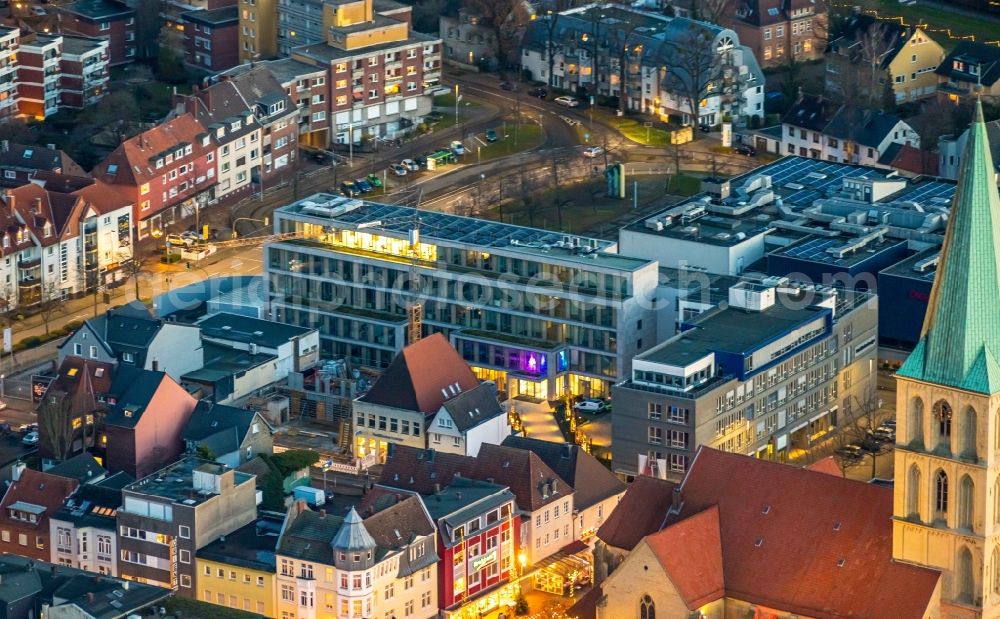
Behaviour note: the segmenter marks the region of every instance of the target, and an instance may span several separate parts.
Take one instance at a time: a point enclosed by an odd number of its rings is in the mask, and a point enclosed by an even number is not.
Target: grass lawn
[[[667,129],[665,123],[655,122],[648,129],[643,125],[644,121],[628,117],[617,117],[614,113],[596,106],[593,110],[593,116],[602,122],[618,129],[625,138],[637,143],[645,145],[662,147],[670,144],[671,131]],[[583,142],[583,134],[587,131],[578,127],[578,132]]]
[[[506,128],[506,137],[500,134],[502,126],[496,128],[499,140],[482,147],[478,143],[468,144],[467,148],[471,146],[466,156],[472,162],[472,156],[476,156],[477,147],[479,147],[479,153],[480,161],[486,161],[525,151],[539,146],[544,140],[544,134],[537,123],[522,123],[516,126],[510,122]],[[476,136],[485,141],[483,133]],[[517,140],[516,145],[514,139],[515,129],[517,133]]]
[[[1000,25],[991,19],[981,18],[954,13],[944,8],[932,7],[920,2],[912,6],[901,5],[897,0],[878,0],[879,16],[884,19],[901,17],[906,25],[923,25],[931,37],[947,49],[953,48],[961,37],[974,36],[977,42],[984,43],[1000,40]]]
[[[454,93],[448,93],[435,96],[432,104],[436,107],[449,107],[454,111],[455,103],[455,97]],[[467,97],[463,95],[462,99],[460,103],[460,108],[469,107],[476,107],[479,105]]]
[[[675,195],[690,196],[697,194],[701,191],[701,178],[691,176],[684,173],[670,177],[667,181],[667,193]]]

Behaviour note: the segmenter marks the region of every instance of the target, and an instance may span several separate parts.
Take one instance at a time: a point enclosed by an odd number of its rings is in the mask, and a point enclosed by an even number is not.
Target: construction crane
[[[407,250],[410,260],[408,272],[409,286],[409,298],[406,306],[407,324],[407,343],[412,344],[420,340],[422,336],[423,305],[419,297],[419,281],[418,267],[421,223],[419,212],[414,210],[413,214],[408,216],[360,223],[354,226],[355,230],[381,227],[398,223],[410,223],[408,234],[408,246]]]

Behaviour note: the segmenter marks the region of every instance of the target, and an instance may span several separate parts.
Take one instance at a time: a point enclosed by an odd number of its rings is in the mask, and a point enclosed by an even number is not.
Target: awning
[[[581,541],[577,540],[535,564],[533,572],[545,570],[554,572],[568,579],[571,574],[586,571],[592,566],[589,557],[578,556],[583,552],[589,551],[589,547]]]

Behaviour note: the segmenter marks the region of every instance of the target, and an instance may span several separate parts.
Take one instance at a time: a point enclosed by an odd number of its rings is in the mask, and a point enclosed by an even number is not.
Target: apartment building
[[[233,470],[222,465],[189,456],[125,487],[123,491],[123,503],[116,515],[119,537],[119,573],[124,578],[176,590],[183,597],[196,598],[197,567],[195,558],[198,551],[224,536],[245,526],[257,518],[255,477],[251,475]]]
[[[330,104],[328,78],[328,70],[324,67],[316,67],[291,58],[286,58],[264,63],[269,70],[289,94],[298,112],[298,140],[301,145],[324,149],[330,147],[330,127],[333,120],[330,114]]]
[[[184,26],[185,49],[184,58],[185,64],[192,70],[211,73],[222,71],[239,64],[238,45],[238,7],[234,5],[211,10],[191,11],[182,14]]]
[[[16,28],[0,27],[0,79],[0,119],[9,118],[19,113],[17,84],[18,80],[18,52],[20,45],[20,31]]]
[[[50,533],[52,541],[50,561],[55,564],[69,566],[104,575],[118,576],[118,541],[116,519],[116,511],[122,506],[122,488],[136,480],[125,473],[120,472],[94,483],[84,483],[50,518]]]
[[[24,464],[18,463],[13,469],[11,482],[0,501],[0,552],[45,561],[49,560],[51,544],[50,518],[59,511],[64,501],[78,489],[79,481],[25,468]]]
[[[239,62],[244,63],[273,58],[278,52],[277,36],[278,0],[239,0],[238,46]]]
[[[194,211],[196,197],[216,183],[215,148],[201,123],[190,114],[181,115],[124,141],[91,171],[95,178],[110,185],[134,206],[133,216],[137,239],[143,239],[155,230],[161,232],[176,219]]]
[[[99,101],[107,94],[109,78],[108,63],[109,59],[108,40],[84,36],[31,33],[21,37],[17,57],[17,89],[19,114],[33,117],[37,120],[42,120],[64,108],[82,109]]]
[[[557,19],[537,19],[530,22],[522,43],[521,63],[532,79],[575,93],[592,94],[595,82],[597,94],[625,99],[624,109],[675,119],[686,124],[692,122],[697,107],[699,121],[715,126],[728,114],[738,123],[748,122],[751,117],[763,117],[764,76],[751,49],[741,43],[736,32],[728,28],[680,17],[671,17],[616,5],[589,5],[560,12]],[[705,56],[702,64],[713,63],[707,71],[720,76],[700,101],[690,101],[690,78],[686,72],[677,69],[676,57],[680,49],[696,49]],[[550,44],[554,51],[552,64],[547,56]]]
[[[198,598],[207,602],[268,617],[278,617],[276,598],[277,587],[275,580],[276,564],[274,554],[282,524],[281,520],[268,517],[262,517],[247,525],[215,540],[196,553]]]
[[[822,58],[826,47],[828,12],[826,3],[807,0],[750,0],[739,4],[732,15],[726,16],[723,22],[738,33],[741,42],[749,47],[764,68],[784,65],[790,61],[806,62]]]
[[[124,3],[116,0],[77,0],[55,8],[61,16],[63,32],[79,34],[88,37],[104,39],[108,40],[109,66],[116,66],[132,62],[137,56],[135,10]]]
[[[877,345],[877,301],[872,293],[814,288],[781,279],[760,284],[745,280],[729,288],[728,307],[708,310],[682,322],[680,333],[634,359],[631,377],[614,387],[615,415],[611,426],[614,448],[613,471],[622,476],[649,475],[677,480],[687,471],[696,450],[702,446],[784,462],[794,450],[807,450],[835,429],[854,422],[875,392]]]
[[[436,590],[438,586],[436,529],[417,497],[408,497],[376,511],[363,520],[353,506],[345,517],[309,510],[299,501],[288,511],[276,552],[277,564],[277,616],[284,618],[314,619],[330,616],[350,619],[379,616],[414,617],[425,619],[437,616]]]
[[[160,4],[160,17],[162,21],[159,33],[159,44],[170,48],[182,59],[185,54],[187,33],[186,22],[191,13],[204,13],[236,5],[238,0],[166,0]]]
[[[106,96],[110,79],[109,64],[110,57],[108,40],[90,37],[63,34],[62,58],[60,63],[61,75],[60,86],[61,90],[60,107],[76,109],[81,109],[96,103]]]
[[[658,282],[656,262],[617,255],[613,243],[442,213],[419,212],[409,208],[351,200],[330,194],[315,194],[275,211],[275,232],[303,234],[306,238],[265,244],[265,280],[271,312],[277,321],[319,328],[322,358],[346,358],[363,367],[386,368],[404,346],[412,295],[398,293],[414,266],[421,275],[422,333],[444,333],[480,379],[493,380],[501,392],[550,400],[567,394],[606,395],[614,382],[629,374],[632,355],[653,345],[656,331],[650,297]]]

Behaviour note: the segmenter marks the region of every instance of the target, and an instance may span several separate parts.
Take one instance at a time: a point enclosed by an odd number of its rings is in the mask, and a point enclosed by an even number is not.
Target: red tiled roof
[[[676,522],[717,505],[719,515],[726,595],[791,613],[818,618],[866,618],[884,616],[888,607],[896,617],[923,617],[941,575],[935,570],[892,561],[893,490],[875,485],[701,447],[681,487],[683,506]],[[711,583],[699,583],[706,591]]]
[[[922,150],[909,145],[902,145],[898,150],[889,165],[894,168],[916,174],[934,176],[939,176],[939,160],[936,153]]]
[[[443,335],[439,333],[422,339],[404,348],[366,394],[359,399],[365,402],[405,410],[422,412],[426,415],[435,414],[447,400],[478,385],[478,380],[466,363]]]
[[[600,586],[595,586],[577,600],[566,612],[567,616],[576,619],[596,619],[597,615],[597,606],[603,596],[603,592]]]
[[[673,482],[640,475],[629,487],[618,504],[598,530],[596,535],[610,546],[631,550],[646,536],[661,530],[665,523],[667,512],[673,500],[673,491],[676,486]]]
[[[837,477],[843,477],[843,472],[833,456],[828,456],[810,464],[805,467],[808,470],[828,474]]]
[[[92,171],[94,177],[114,185],[126,185],[137,186],[158,176],[152,159],[157,155],[176,149],[181,144],[191,144],[196,156],[203,149],[195,137],[206,130],[191,114],[185,113],[125,141]],[[108,167],[115,164],[117,168],[116,173],[108,173]]]
[[[470,477],[476,469],[476,459],[465,455],[428,450],[402,445],[391,445],[378,482],[385,486],[407,490],[421,494],[432,494],[435,490],[435,485],[442,487],[448,486],[455,475]]]
[[[722,548],[720,533],[719,509],[713,506],[646,538],[645,542],[656,556],[689,609],[694,610],[707,603],[719,599],[725,595]]]
[[[24,469],[21,473],[19,480],[11,484],[0,503],[0,522],[22,522],[11,520],[8,508],[11,504],[20,501],[45,508],[45,512],[38,516],[37,528],[48,533],[48,520],[49,516],[60,509],[65,499],[76,490],[79,484],[77,480],[62,477],[30,469]]]

